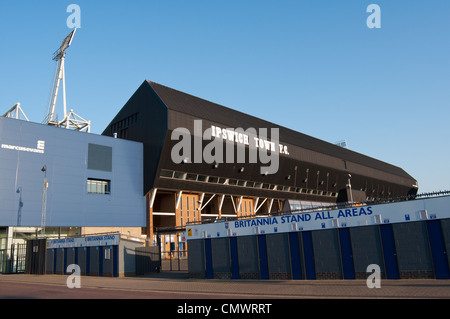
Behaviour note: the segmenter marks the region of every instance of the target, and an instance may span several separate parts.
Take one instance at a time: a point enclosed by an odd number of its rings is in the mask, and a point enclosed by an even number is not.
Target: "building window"
[[[209,176],[208,181],[210,183],[216,183],[218,182],[218,178],[217,177]]]
[[[174,176],[173,177],[173,178],[178,179],[185,179],[186,177],[186,173],[180,172],[175,172]]]
[[[160,176],[162,177],[171,178],[173,177],[173,173],[175,173],[173,171],[165,170],[161,170]]]
[[[111,181],[109,180],[105,180],[93,179],[89,178],[87,181],[87,192],[91,194],[110,194],[111,190]]]
[[[114,133],[117,133],[119,138],[126,138],[128,137],[128,133],[127,128],[136,123],[139,121],[139,113],[135,113],[130,116],[119,121],[115,123],[114,123],[110,126],[111,130],[111,135],[114,135]]]
[[[160,178],[166,178],[184,180],[198,182],[218,183],[218,184],[234,186],[247,187],[269,190],[315,195],[331,197],[337,197],[337,193],[330,192],[316,189],[310,189],[291,186],[278,185],[258,182],[242,180],[238,180],[230,178],[212,176],[202,175],[198,175],[194,173],[188,173],[168,170],[162,169],[160,173]]]
[[[197,174],[189,174],[189,172],[186,176],[186,179],[192,181],[196,181],[197,179]]]

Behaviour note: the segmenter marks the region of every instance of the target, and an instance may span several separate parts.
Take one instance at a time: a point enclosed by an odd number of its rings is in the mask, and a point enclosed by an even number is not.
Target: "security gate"
[[[160,249],[161,261],[161,271],[188,271],[188,264],[187,243],[185,237],[185,228],[178,227],[174,228],[157,228],[157,244]]]
[[[0,273],[8,274],[17,273],[22,273],[25,271],[26,249],[26,244],[15,243],[10,246],[10,249],[4,249],[0,250]]]

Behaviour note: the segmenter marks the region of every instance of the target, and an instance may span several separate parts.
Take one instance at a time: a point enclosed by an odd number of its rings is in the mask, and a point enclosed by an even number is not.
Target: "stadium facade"
[[[158,245],[158,235],[166,231],[172,234],[161,243],[162,252],[187,251],[187,240],[180,232],[187,230],[196,235],[190,238],[189,263],[196,266],[195,256],[205,254],[204,246],[208,237],[198,238],[198,231],[190,225],[225,219],[234,219],[247,226],[253,221],[312,208],[417,196],[417,181],[401,168],[246,114],[167,87],[145,80],[100,135],[81,132],[9,118],[0,118],[0,199],[2,203],[0,214],[1,237],[16,239],[21,236],[27,238],[45,225],[47,235],[53,232],[60,237],[117,231],[145,239],[147,247]],[[55,267],[62,255],[52,251]],[[0,250],[10,245],[3,241]],[[120,256],[113,248],[113,256]],[[229,242],[233,234],[227,234]]]
[[[439,196],[426,197],[387,203],[352,205],[338,209],[319,209],[297,214],[283,214],[276,216],[193,225],[187,226],[189,276],[199,278],[256,279],[365,279],[369,278],[390,279],[450,279],[450,259],[447,253],[450,249],[450,197],[446,191]]]
[[[147,227],[145,232],[150,240],[154,239],[154,229],[164,227],[184,227],[189,223],[228,217],[244,218],[270,214],[281,211],[303,209],[314,206],[329,205],[350,201],[357,202],[411,196],[417,193],[417,181],[402,169],[398,167],[249,115],[167,87],[150,81],[144,81],[138,89],[101,134],[144,143],[144,194],[147,205]],[[258,158],[252,162],[252,154]]]

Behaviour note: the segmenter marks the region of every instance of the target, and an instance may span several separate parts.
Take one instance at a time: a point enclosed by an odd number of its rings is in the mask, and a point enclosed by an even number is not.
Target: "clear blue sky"
[[[202,0],[179,1],[134,0],[130,1],[0,0],[0,114],[19,101],[31,121],[42,122],[47,108],[55,67],[52,55],[70,30],[66,25],[68,4],[75,3],[81,7],[81,25],[67,54],[66,74],[68,107],[92,122],[92,133],[100,133],[144,80],[150,80],[250,114],[330,142],[346,139],[350,149],[401,167],[418,180],[420,192],[450,189],[450,0],[385,1],[377,0],[268,1]],[[373,2],[381,7],[381,29],[368,29],[366,7]],[[62,114],[61,98],[57,105]]]

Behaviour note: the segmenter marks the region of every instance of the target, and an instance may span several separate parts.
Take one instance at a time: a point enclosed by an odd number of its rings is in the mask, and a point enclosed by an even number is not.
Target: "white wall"
[[[40,169],[46,164],[47,170],[47,178],[49,185],[47,194],[46,227],[74,227],[78,226],[93,227],[146,227],[145,200],[143,193],[143,147],[140,143],[80,132],[7,118],[0,118],[0,226],[41,226],[44,173]],[[112,172],[87,170],[88,143],[112,147]],[[87,194],[87,178],[93,178],[111,180],[111,195]],[[45,150],[38,149],[38,141],[45,141]],[[11,149],[10,145],[28,148],[29,149]],[[20,225],[16,224],[20,213]],[[44,151],[39,153],[33,150]]]

